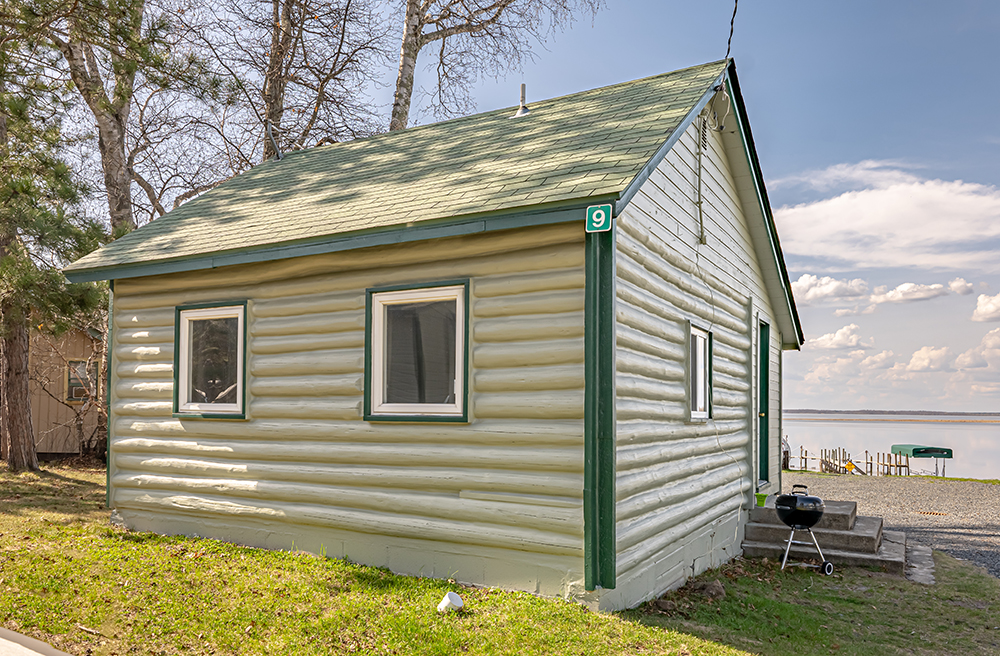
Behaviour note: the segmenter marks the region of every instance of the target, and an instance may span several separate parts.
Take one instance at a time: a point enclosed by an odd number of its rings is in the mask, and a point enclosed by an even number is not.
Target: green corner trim
[[[616,587],[615,424],[615,378],[614,253],[614,228],[607,232],[586,234],[585,367],[585,450],[584,493],[585,584],[588,591],[598,588],[612,589]]]
[[[248,415],[247,402],[247,374],[249,319],[248,314],[248,299],[188,304],[175,306],[173,374],[173,417],[185,419],[213,419],[246,420]],[[179,397],[181,311],[224,307],[242,306],[243,317],[241,379],[241,385],[240,412],[223,413],[203,412],[180,412]]]
[[[470,345],[471,341],[470,330],[471,323],[470,282],[468,278],[410,284],[400,284],[366,289],[365,322],[364,392],[363,417],[367,422],[444,423],[469,423],[469,397]],[[372,383],[372,355],[373,351],[372,336],[372,295],[382,292],[426,289],[456,286],[463,286],[464,320],[463,369],[461,373],[463,381],[462,415],[383,415],[373,414],[371,397]]]
[[[111,508],[111,468],[112,464],[111,455],[111,435],[113,424],[111,412],[112,381],[113,373],[113,346],[114,324],[114,280],[109,283],[107,338],[106,369],[106,477],[106,495],[105,504],[107,508]]]

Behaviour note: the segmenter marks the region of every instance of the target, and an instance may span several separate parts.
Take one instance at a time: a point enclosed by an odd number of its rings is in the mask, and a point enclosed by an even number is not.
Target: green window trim
[[[614,262],[615,228],[613,224],[611,231],[587,233],[585,245],[585,330],[584,507],[584,569],[586,590],[614,589],[616,585],[616,561],[615,420],[615,266]]]
[[[369,422],[438,423],[469,423],[469,408],[470,388],[469,381],[470,361],[471,325],[470,280],[465,278],[410,284],[402,284],[375,287],[366,289],[364,400],[363,419]],[[373,412],[373,318],[374,296],[386,292],[418,291],[439,289],[446,287],[464,287],[458,296],[462,303],[463,343],[461,347],[462,359],[460,375],[462,385],[461,396],[461,413],[447,414],[418,413],[414,414],[380,414]]]
[[[757,406],[758,442],[758,484],[770,481],[770,392],[770,324],[761,320],[758,323],[758,402]]]
[[[714,417],[714,379],[714,332],[708,331],[708,337],[707,372],[707,382],[708,388],[707,395],[708,415],[710,419]]]
[[[714,336],[712,331],[701,327],[689,320],[687,324],[687,334],[686,353],[688,354],[685,375],[687,418],[688,423],[703,423],[711,420],[714,416],[713,394],[714,390]],[[705,412],[696,414],[694,392],[695,363],[691,356],[693,349],[693,342],[695,335],[703,335],[706,343],[704,376],[705,382]]]
[[[248,300],[242,300],[210,302],[175,306],[173,377],[173,417],[188,419],[218,419],[241,420],[247,419],[247,379],[248,341]],[[239,307],[241,312],[242,334],[237,338],[241,341],[242,355],[240,363],[239,383],[240,387],[238,406],[239,410],[230,412],[214,412],[186,411],[181,409],[180,397],[181,379],[181,345],[182,313],[191,310],[203,310],[229,307]]]

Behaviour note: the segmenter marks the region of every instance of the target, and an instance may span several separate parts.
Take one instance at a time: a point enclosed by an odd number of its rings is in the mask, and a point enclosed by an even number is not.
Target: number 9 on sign
[[[591,206],[587,208],[586,232],[600,232],[610,230],[612,223],[612,206],[609,204],[605,205]]]

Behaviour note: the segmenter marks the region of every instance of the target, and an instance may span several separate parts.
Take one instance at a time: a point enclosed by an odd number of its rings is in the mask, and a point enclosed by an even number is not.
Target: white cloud
[[[834,315],[838,317],[873,314],[878,305],[873,304],[862,309],[860,305],[856,305],[852,308],[841,308],[834,311]]]
[[[864,387],[869,385],[874,376],[879,376],[878,371],[889,369],[895,364],[895,357],[892,351],[883,351],[875,355],[867,356],[865,350],[855,350],[848,353],[829,356],[821,356],[814,361],[810,369],[803,378],[804,382],[811,385],[832,385],[844,387]]]
[[[832,333],[825,334],[817,338],[811,340],[807,340],[805,346],[812,349],[833,350],[853,348],[868,348],[872,346],[875,341],[871,340],[864,341],[858,333],[861,328],[857,325],[852,323]]]
[[[920,372],[943,371],[949,370],[952,357],[950,348],[946,347],[937,348],[928,346],[925,346],[915,352],[906,367],[907,372]]]
[[[861,361],[860,366],[864,369],[871,370],[888,369],[892,367],[895,362],[894,353],[890,350],[884,350],[877,354],[868,357]]]
[[[955,366],[960,369],[971,369],[987,367],[989,363],[984,356],[983,349],[978,347],[970,350],[963,353],[956,358]]]
[[[857,377],[860,372],[859,364],[864,358],[864,351],[858,350],[843,355],[825,356],[817,359],[804,377],[804,381],[809,384],[822,384],[831,383],[842,385],[848,380]]]
[[[874,304],[889,303],[900,303],[924,300],[948,294],[948,289],[941,284],[926,285],[914,283],[903,283],[889,291],[886,286],[877,287],[869,300]]]
[[[973,321],[983,322],[1000,321],[1000,294],[993,296],[982,294],[977,297],[977,306],[971,317]]]
[[[961,181],[928,180],[918,177],[889,162],[863,162],[859,164],[835,166],[825,170],[783,180],[779,184],[793,182],[806,183],[819,190],[837,185],[850,185],[851,189],[831,198],[775,210],[784,251],[790,255],[821,259],[843,269],[883,267],[901,267],[927,269],[979,269],[990,272],[1000,272],[1000,258],[996,257],[997,244],[1000,240],[1000,188]]]
[[[903,170],[904,163],[891,160],[865,160],[856,164],[838,164],[819,171],[811,171],[798,175],[782,178],[769,182],[767,186],[775,188],[797,185],[803,185],[819,191],[826,191],[844,187],[871,186],[883,188],[898,184],[919,182],[920,178]]]
[[[955,362],[956,367],[960,369],[980,369],[987,368],[1000,369],[1000,328],[996,328],[987,333],[983,338],[979,345],[959,355]]]
[[[974,290],[974,286],[963,278],[959,277],[949,281],[948,286],[953,293],[960,295],[967,295],[972,294]]]
[[[844,279],[837,279],[827,276],[821,278],[810,274],[804,274],[791,284],[794,297],[798,302],[805,304],[826,299],[841,299],[868,295],[868,285],[863,279],[848,280]]]

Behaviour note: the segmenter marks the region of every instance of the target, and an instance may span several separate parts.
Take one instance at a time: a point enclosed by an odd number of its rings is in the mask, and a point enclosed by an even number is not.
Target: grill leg
[[[814,534],[811,529],[807,529],[818,552],[820,557],[821,561],[825,561],[826,560],[818,544],[818,542]]]
[[[785,568],[788,558],[790,550],[795,533],[795,529],[793,528],[787,542],[786,548],[783,559],[781,569],[782,570]]]

